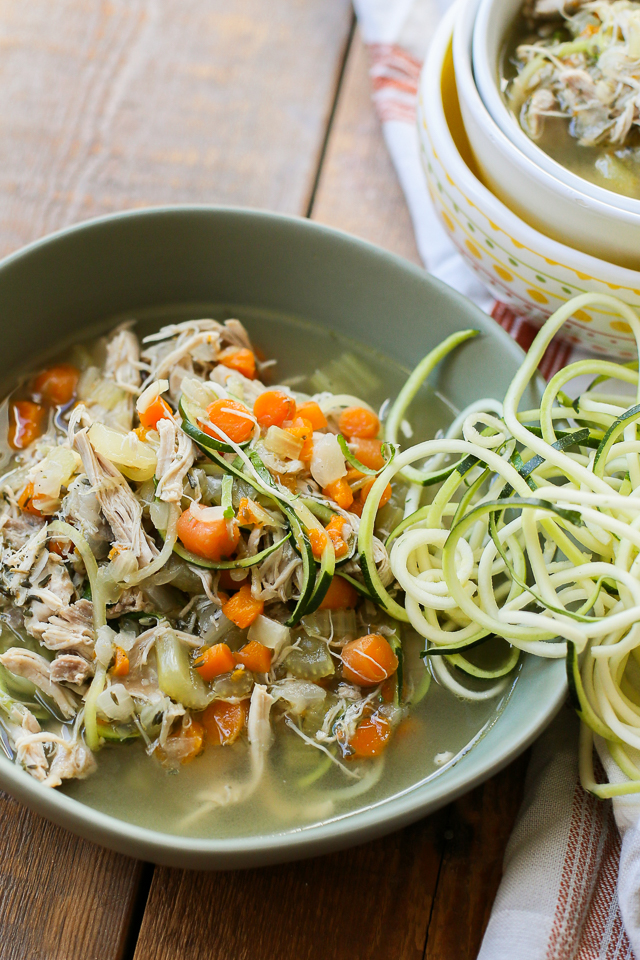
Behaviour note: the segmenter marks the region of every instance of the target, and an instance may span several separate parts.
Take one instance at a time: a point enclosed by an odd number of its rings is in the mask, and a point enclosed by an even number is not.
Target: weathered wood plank
[[[425,960],[475,960],[484,934],[501,876],[504,851],[521,803],[526,769],[529,756],[527,752],[494,778],[454,803],[451,809],[451,818],[448,825],[441,869],[426,946]]]
[[[240,204],[296,213],[306,213],[351,23],[350,0],[206,0],[29,0],[0,0],[0,256],[50,231],[79,220],[129,207],[178,202]]]
[[[267,956],[276,960],[370,960],[421,960],[438,868],[445,813],[388,837],[347,851],[299,863],[250,871],[204,874],[156,868],[134,960],[199,960],[204,956],[251,960]]]
[[[142,864],[126,857],[117,855],[79,839],[32,813],[4,794],[0,794],[0,930],[0,959],[8,960],[120,960],[141,874]]]
[[[312,211],[312,218],[360,236],[417,263],[421,263],[416,247],[409,212],[383,138],[382,130],[371,100],[366,49],[357,30],[347,63]]]

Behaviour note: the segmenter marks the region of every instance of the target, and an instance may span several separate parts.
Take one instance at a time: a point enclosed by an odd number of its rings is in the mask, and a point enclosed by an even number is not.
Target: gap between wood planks
[[[336,77],[334,90],[328,114],[325,132],[320,145],[316,167],[312,181],[305,213],[305,218],[311,218],[325,158],[344,78],[346,68],[352,46],[356,25],[356,14],[352,12],[350,28],[346,38]],[[121,960],[133,960],[150,892],[155,868],[154,864],[144,862],[138,890],[133,906],[121,953]]]

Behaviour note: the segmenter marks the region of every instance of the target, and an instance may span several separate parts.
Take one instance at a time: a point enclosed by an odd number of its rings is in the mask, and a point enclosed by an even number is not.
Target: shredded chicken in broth
[[[149,769],[148,783],[156,783],[159,771],[179,773],[191,787],[179,829],[187,831],[215,808],[235,808],[257,792],[268,795],[283,754],[315,758],[300,781],[316,790],[304,816],[327,816],[338,800],[354,801],[379,782],[386,749],[429,688],[432,670],[421,657],[422,638],[385,610],[379,595],[402,597],[386,548],[419,506],[422,488],[404,470],[378,496],[374,524],[360,521],[375,479],[396,456],[399,434],[413,435],[404,413],[431,368],[472,330],[453,337],[422,362],[394,401],[377,412],[364,400],[335,386],[359,382],[366,395],[367,370],[353,354],[341,353],[323,370],[274,386],[274,361],[261,360],[240,321],[203,319],[171,324],[139,341],[131,324],[119,327],[77,365],[57,362],[27,379],[5,401],[4,475],[0,479],[0,742],[6,754],[46,787],[89,777],[123,779],[110,758],[117,754]],[[462,706],[460,684],[443,668],[435,675],[457,718],[436,717],[440,693],[430,694],[431,755],[408,764],[410,782],[449,763],[495,713],[497,698],[514,682],[514,658],[502,668],[468,677],[468,706]],[[277,801],[279,815],[293,809],[283,794]],[[306,382],[319,392],[305,395],[293,387]],[[195,797],[191,770],[203,769]]]
[[[515,39],[506,50],[505,81],[507,101],[526,133],[559,162],[583,176],[622,194],[640,196],[639,164],[640,134],[640,3],[629,0],[565,0],[527,0],[515,32]],[[515,76],[510,77],[509,60],[515,68]]]

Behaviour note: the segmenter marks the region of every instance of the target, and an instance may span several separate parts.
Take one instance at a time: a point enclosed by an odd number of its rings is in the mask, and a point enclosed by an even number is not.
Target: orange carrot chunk
[[[42,516],[41,512],[34,503],[33,499],[34,489],[33,482],[30,481],[25,487],[18,498],[18,505],[20,509],[35,516]]]
[[[358,594],[354,587],[340,576],[334,576],[327,592],[320,605],[320,609],[330,609],[334,610],[339,609],[355,608],[358,601]]]
[[[62,363],[53,366],[41,372],[35,379],[33,383],[34,393],[40,395],[45,401],[57,405],[63,405],[69,403],[75,394],[80,374],[79,370],[71,364]]]
[[[354,498],[353,493],[345,477],[343,477],[327,485],[323,490],[323,494],[334,501],[337,505],[343,509],[349,509],[353,503]]]
[[[339,428],[341,433],[349,440],[353,438],[364,438],[368,439],[376,437],[380,430],[380,422],[376,414],[364,407],[349,407],[342,411],[339,418]]]
[[[297,416],[307,420],[310,422],[314,431],[324,430],[328,426],[328,422],[319,405],[313,401],[308,401],[297,408]]]
[[[343,677],[350,682],[363,686],[374,686],[385,680],[395,672],[398,666],[398,660],[387,640],[381,634],[370,634],[348,642],[342,649]]]
[[[141,426],[147,429],[156,429],[158,421],[165,418],[172,419],[172,413],[171,409],[164,399],[159,396],[139,415]]]
[[[355,456],[363,465],[375,470],[380,470],[386,463],[381,451],[382,445],[382,441],[378,440],[358,437],[354,437],[350,442]]]
[[[11,407],[9,431],[8,436],[9,444],[15,449],[23,449],[29,446],[42,432],[45,410],[43,406],[32,401],[26,400],[21,400],[13,403]]]
[[[220,399],[210,404],[206,411],[212,424],[217,427],[231,440],[236,443],[242,443],[249,439],[254,428],[254,424],[246,407],[237,401],[226,399]],[[199,426],[204,432],[218,440],[224,443],[224,437],[205,423],[199,422]]]
[[[236,662],[242,664],[250,671],[256,673],[265,673],[269,671],[273,652],[270,648],[254,640],[248,643],[235,653]]]
[[[178,537],[186,549],[202,558],[217,562],[232,555],[236,548],[240,538],[240,534],[237,523],[233,520],[228,521],[223,518],[207,522],[196,519],[188,508],[183,512],[178,521],[177,532]]]
[[[250,350],[246,348],[229,347],[221,351],[218,357],[218,362],[225,366],[238,372],[249,379],[254,379],[256,375],[256,362],[254,353]]]
[[[349,743],[354,752],[351,756],[358,757],[374,757],[380,755],[386,747],[391,735],[391,727],[387,719],[375,713],[373,716],[362,721],[358,726]]]
[[[311,544],[314,557],[319,560],[328,542],[327,534],[323,531],[316,528],[310,528],[308,531],[309,540]]]
[[[336,514],[325,528],[326,532],[332,540],[336,557],[340,558],[348,552],[348,545],[343,538],[342,533],[346,522],[343,517]]]
[[[177,762],[185,764],[190,762],[201,753],[204,745],[204,737],[205,731],[203,725],[192,717],[187,723],[183,723],[177,730],[169,735],[164,747],[157,746],[154,755],[163,763],[173,767]]]
[[[251,591],[251,586],[247,583],[240,588],[224,605],[222,609],[225,616],[237,625],[240,629],[244,629],[250,626],[258,616],[262,614],[264,609],[264,602],[253,598]]]
[[[200,716],[200,720],[204,728],[207,741],[214,745],[222,746],[232,744],[239,736],[243,728],[247,714],[247,701],[241,701],[237,703],[230,703],[225,701],[217,700],[210,704]]]
[[[111,672],[113,676],[120,677],[128,675],[130,667],[129,659],[125,651],[120,647],[116,645],[115,652],[115,662]]]
[[[235,662],[233,654],[227,644],[223,643],[217,643],[203,651],[194,664],[194,668],[206,682],[210,682],[216,677],[222,674],[231,672],[235,666]]]
[[[376,478],[370,478],[361,488],[359,492],[359,498],[363,506],[368,497]],[[392,488],[390,484],[387,484],[383,492],[379,502],[378,509],[384,506],[389,500],[392,494]]]
[[[294,399],[283,391],[277,390],[269,390],[259,395],[254,404],[254,414],[261,427],[266,428],[273,426],[281,426],[286,421],[293,420],[296,414],[296,404]]]

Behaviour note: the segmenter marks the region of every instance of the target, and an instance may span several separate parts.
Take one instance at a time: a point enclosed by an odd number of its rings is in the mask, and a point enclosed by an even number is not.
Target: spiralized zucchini
[[[475,699],[501,695],[521,653],[567,660],[570,691],[583,724],[579,766],[584,787],[601,797],[640,790],[640,607],[640,387],[636,370],[604,360],[578,361],[559,372],[546,387],[538,410],[518,411],[548,344],[576,310],[597,305],[627,321],[640,350],[640,323],[631,308],[609,295],[585,294],[562,306],[542,327],[506,393],[501,416],[495,401],[479,400],[457,418],[451,435],[421,443],[399,454],[377,476],[363,511],[358,543],[367,589],[392,617],[409,623],[427,641],[425,655],[439,681],[460,697]],[[429,504],[413,499],[414,512],[387,539],[392,572],[405,593],[403,603],[385,589],[373,563],[373,527],[385,486],[400,474],[415,484],[429,484]],[[398,426],[424,377],[447,352],[471,333],[467,331],[444,343],[420,364],[388,415],[386,439],[395,443]],[[629,782],[612,786],[595,783],[591,753],[594,733],[602,737]],[[474,669],[464,654],[490,637],[504,638],[511,650],[494,671]],[[573,402],[563,388],[584,373],[595,375],[591,385]],[[469,686],[465,678],[494,678],[492,687]]]

